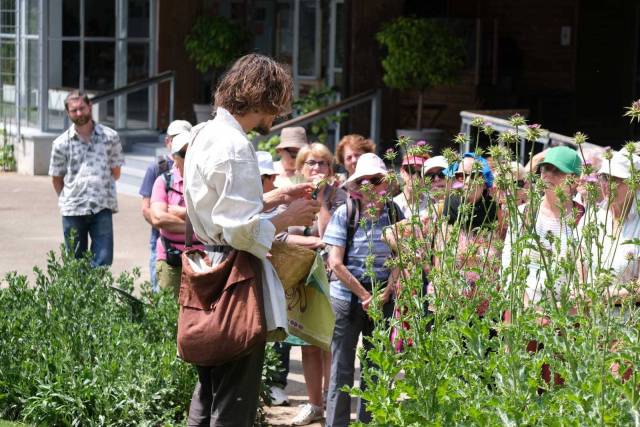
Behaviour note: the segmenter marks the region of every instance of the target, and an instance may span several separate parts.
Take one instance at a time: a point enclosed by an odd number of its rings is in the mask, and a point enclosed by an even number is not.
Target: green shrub
[[[587,184],[589,195],[584,219],[587,225],[580,241],[576,232],[576,211],[564,211],[561,218],[570,228],[566,257],[559,257],[560,243],[557,238],[550,249],[543,249],[532,224],[522,226],[527,211],[517,210],[515,179],[497,179],[496,186],[508,192],[505,216],[511,228],[519,229],[511,245],[512,269],[493,264],[490,258],[479,257],[482,267],[471,269],[478,279],[470,286],[459,260],[476,256],[474,244],[462,250],[458,244],[462,232],[470,228],[470,206],[463,204],[454,226],[432,205],[430,215],[435,219],[424,227],[417,216],[397,226],[394,232],[400,244],[398,256],[389,263],[405,271],[395,307],[402,307],[402,317],[384,323],[378,306],[370,314],[378,324],[371,341],[373,349],[360,355],[367,392],[351,389],[352,395],[366,398],[375,425],[413,426],[434,425],[551,425],[566,426],[599,425],[637,425],[640,418],[640,345],[639,312],[631,298],[622,305],[631,314],[625,319],[612,313],[615,307],[603,297],[612,279],[601,245],[604,230],[593,222],[596,204],[592,197],[596,191],[595,184]],[[560,297],[542,300],[536,310],[523,304],[528,259],[536,256],[549,279],[543,285],[550,288],[562,277],[566,277]],[[522,117],[512,117],[515,132],[495,140],[489,150],[496,169],[505,177],[507,164],[518,156],[518,134],[532,147],[537,127],[527,128]],[[536,212],[541,200],[542,183],[537,175],[527,174],[531,189],[527,195],[530,212]],[[435,293],[427,297],[423,291],[422,267],[429,266],[428,278],[435,286]],[[390,328],[397,328],[405,346],[399,353],[390,342]],[[638,195],[640,171],[633,171],[627,182],[631,191]],[[578,274],[578,259],[593,268],[596,274],[585,278]],[[545,364],[563,381],[545,381],[540,373]],[[488,310],[480,317],[477,310],[483,300],[489,300]],[[429,192],[430,182],[425,179],[415,193]],[[418,149],[402,139],[399,144],[408,152]],[[627,283],[629,291],[638,295],[638,283]],[[576,133],[576,143],[584,143],[585,135]],[[451,162],[458,156],[449,150],[445,155]],[[511,322],[503,322],[504,312],[511,312]],[[436,267],[429,261],[433,255],[441,261]],[[532,341],[544,344],[532,352]],[[410,202],[417,213],[418,197]],[[448,190],[466,197],[465,190]],[[433,312],[427,313],[424,308],[427,300]],[[502,144],[514,144],[514,153]],[[623,149],[633,153],[634,147],[630,144]],[[389,152],[386,158],[393,161],[395,153]],[[627,380],[621,378],[625,371],[631,375]],[[548,326],[539,326],[542,319],[549,322]],[[617,362],[620,367],[617,375],[613,368]],[[475,294],[465,294],[474,285]],[[631,257],[634,249],[624,249]],[[638,246],[640,239],[629,242]]]
[[[114,278],[106,268],[91,269],[88,259],[77,260],[63,253],[60,258],[50,252],[46,271],[36,270],[35,284],[28,283],[26,277],[11,273],[4,278],[6,286],[0,292],[0,417],[41,425],[169,425],[183,422],[196,379],[194,370],[175,356],[177,305],[171,293],[152,294],[144,291],[144,304],[140,304],[124,294],[132,291],[137,272]],[[126,292],[115,291],[115,286]]]

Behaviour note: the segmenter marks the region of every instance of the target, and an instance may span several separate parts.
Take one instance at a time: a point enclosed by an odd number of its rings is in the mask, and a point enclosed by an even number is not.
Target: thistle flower
[[[388,149],[387,149],[384,156],[386,160],[391,161],[392,161],[397,157],[397,153],[394,149],[390,148]]]
[[[421,140],[416,142],[416,146],[421,147],[427,145],[427,141],[423,140]]]
[[[459,145],[467,143],[468,139],[467,135],[463,133],[460,133],[456,135],[453,140],[454,143]]]
[[[633,102],[631,106],[626,108],[627,110],[624,114],[624,116],[629,117],[630,117],[630,121],[632,124],[634,120],[640,122],[640,100],[635,100],[637,101]]]
[[[485,124],[484,119],[480,117],[476,117],[471,121],[471,125],[478,128],[483,127]]]
[[[446,148],[442,153],[443,157],[445,157],[445,158],[449,164],[451,164],[455,162],[460,160],[460,157],[458,153],[450,148]]]
[[[523,116],[517,113],[508,118],[512,126],[516,127],[518,126],[522,126],[526,125],[526,121]]]
[[[482,127],[482,132],[487,136],[492,136],[495,131],[495,129],[490,125],[486,125]]]
[[[635,142],[627,142],[624,147],[624,148],[628,153],[632,155],[637,151],[637,147]]]
[[[607,147],[604,152],[603,157],[606,160],[611,160],[613,155],[613,150],[609,147]]]
[[[588,136],[585,134],[581,132],[576,132],[574,135],[574,142],[578,145],[580,145],[588,141]]]
[[[525,131],[525,138],[529,141],[535,141],[540,138],[542,132],[541,131],[541,125],[539,124],[532,124],[528,126],[527,127]]]
[[[519,142],[519,138],[514,131],[508,131],[504,132],[500,134],[498,138],[498,142],[506,145],[509,144],[515,144]]]

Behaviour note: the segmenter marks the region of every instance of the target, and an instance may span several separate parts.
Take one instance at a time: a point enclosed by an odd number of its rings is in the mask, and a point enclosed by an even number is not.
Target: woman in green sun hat
[[[545,158],[539,165],[542,181],[544,185],[544,194],[536,210],[525,204],[518,208],[529,224],[518,224],[518,230],[508,229],[502,258],[503,274],[515,274],[516,268],[528,268],[524,298],[525,306],[536,305],[544,298],[552,298],[545,284],[546,272],[543,268],[544,263],[540,256],[541,252],[551,258],[561,259],[567,257],[568,242],[575,237],[566,220],[573,214],[574,208],[579,218],[585,210],[572,200],[576,192],[577,180],[581,173],[582,163],[578,153],[571,148],[562,146],[549,149],[545,154]],[[512,244],[518,238],[526,231],[536,232],[543,250],[526,250],[526,255],[517,260],[512,260]],[[563,291],[562,286],[564,281],[560,276],[554,287],[555,295],[558,299]],[[535,236],[531,236],[530,246],[537,247]],[[530,261],[527,266],[523,264],[527,255]]]
[[[528,203],[520,206],[517,228],[508,228],[502,255],[502,276],[506,283],[524,290],[522,295],[525,308],[532,308],[538,312],[541,326],[549,323],[548,310],[556,305],[558,301],[571,296],[564,272],[559,267],[565,259],[576,260],[577,237],[575,227],[571,227],[567,220],[574,217],[576,225],[584,212],[584,208],[573,201],[577,188],[577,180],[582,170],[582,162],[577,152],[569,147],[562,146],[552,148],[545,152],[544,160],[540,162],[539,169],[544,187],[544,193],[538,206],[532,206]],[[546,383],[551,383],[551,371],[548,364],[543,364],[540,374]],[[519,257],[512,257],[512,247],[517,242],[523,249]],[[540,344],[535,341],[529,341],[527,351],[535,352]],[[551,269],[555,280],[551,283],[547,283],[547,268]],[[556,373],[554,379],[554,384],[563,384],[563,379]],[[509,322],[512,314],[508,311],[505,315],[505,321]],[[517,278],[526,276],[524,284]],[[524,217],[524,223],[519,219]]]

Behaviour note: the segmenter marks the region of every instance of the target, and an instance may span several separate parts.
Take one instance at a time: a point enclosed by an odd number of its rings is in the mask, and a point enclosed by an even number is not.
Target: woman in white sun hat
[[[640,245],[631,241],[640,237],[640,216],[638,210],[638,193],[630,187],[629,179],[640,174],[640,157],[625,150],[613,154],[611,160],[604,160],[598,172],[599,184],[603,199],[597,211],[585,214],[578,226],[578,232],[583,242],[583,231],[586,224],[596,222],[598,235],[593,237],[584,249],[584,255],[594,257],[592,262],[585,261],[582,266],[583,277],[588,280],[593,280],[597,269],[609,270],[613,275],[613,284],[605,290],[605,298],[614,304],[616,314],[626,309],[625,317],[630,309],[634,308],[639,296],[632,290],[637,288],[640,270]],[[624,303],[632,303],[629,307]]]
[[[391,272],[385,264],[392,253],[382,237],[384,228],[402,218],[402,211],[393,203],[386,203],[380,199],[388,190],[388,172],[382,160],[374,153],[365,153],[358,159],[355,170],[344,185],[350,192],[350,199],[335,211],[325,231],[323,242],[331,247],[329,255],[329,266],[334,273],[330,281],[330,296],[336,319],[331,348],[332,354],[331,372],[326,409],[326,426],[347,426],[350,421],[351,400],[349,394],[341,390],[343,386],[353,386],[356,349],[361,333],[363,338],[371,336],[374,325],[367,312],[372,302],[372,287],[381,287],[381,302],[384,306],[385,315],[390,316],[392,311],[391,286],[386,286]],[[370,421],[370,415],[365,409],[365,402],[359,401],[357,420],[364,422]],[[366,259],[373,254],[373,278],[367,274]],[[370,348],[369,340],[363,339],[365,350]]]

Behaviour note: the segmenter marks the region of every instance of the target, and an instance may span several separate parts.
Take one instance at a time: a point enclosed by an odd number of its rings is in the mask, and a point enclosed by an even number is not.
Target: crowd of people
[[[543,266],[545,251],[560,259],[575,260],[584,279],[606,264],[615,278],[606,295],[617,307],[622,299],[637,299],[624,284],[639,281],[640,265],[640,224],[635,187],[629,181],[640,169],[640,157],[625,150],[611,152],[595,148],[580,151],[564,146],[550,148],[533,157],[526,167],[514,161],[502,164],[473,152],[462,153],[457,160],[410,150],[390,167],[376,153],[376,143],[363,135],[345,135],[338,143],[334,154],[324,144],[308,141],[304,127],[284,128],[275,151],[278,161],[268,152],[256,151],[246,137],[248,130],[269,128],[273,120],[290,102],[290,81],[278,65],[258,54],[241,58],[226,75],[215,94],[215,118],[194,128],[181,119],[170,123],[165,142],[170,154],[150,165],[140,189],[143,216],[152,227],[150,242],[150,266],[153,289],[170,289],[178,295],[181,271],[180,254],[184,249],[188,217],[193,225],[194,246],[206,252],[214,263],[224,259],[232,248],[252,253],[263,262],[263,288],[270,299],[283,298],[272,286],[277,280],[267,258],[271,241],[278,240],[322,252],[326,264],[335,323],[330,353],[292,336],[275,346],[284,368],[271,391],[274,405],[288,404],[286,388],[290,347],[300,345],[308,399],[291,422],[302,426],[326,417],[326,426],[344,426],[350,424],[351,396],[342,388],[354,384],[356,349],[361,338],[366,351],[375,325],[367,312],[374,303],[380,303],[386,316],[402,315],[393,302],[403,273],[386,262],[404,248],[404,236],[391,231],[395,224],[420,224],[421,233],[434,235],[432,254],[439,254],[446,245],[457,245],[455,263],[468,285],[461,292],[472,296],[479,271],[486,277],[526,276],[526,289],[522,296],[524,306],[536,308],[545,300],[566,298],[566,292],[580,293],[562,286],[568,280],[561,275],[550,289]],[[87,233],[91,233],[95,265],[110,264],[113,241],[101,242],[98,223],[117,209],[113,184],[123,160],[116,135],[90,120],[90,101],[78,92],[65,103],[74,126],[54,143],[50,174],[59,197],[66,237],[74,227],[80,239],[75,248],[78,253],[87,250]],[[197,426],[236,417],[245,408],[247,421],[255,411],[255,398],[264,348],[219,367],[197,367],[199,380],[190,408],[190,423]],[[587,261],[570,242],[583,240],[580,234],[591,221],[606,229],[598,250],[604,255],[598,263]],[[423,258],[424,294],[433,294],[439,284],[429,280],[429,272],[444,262],[436,255]],[[511,256],[526,226],[540,250],[527,249],[525,255]],[[446,228],[467,221],[455,242],[448,241],[446,232],[432,232],[443,216]],[[89,192],[90,197],[78,197],[79,191],[87,191],[83,175],[110,183]],[[371,420],[364,400],[358,403],[357,419],[365,423]],[[282,327],[275,307],[269,328]],[[243,93],[245,83],[267,80],[251,85],[252,97]],[[515,223],[508,213],[514,203],[519,213]],[[566,219],[568,212],[577,220],[577,229]],[[541,195],[539,203],[532,204],[531,192]],[[479,305],[477,312],[482,317],[487,304]],[[79,169],[87,157],[97,158]],[[242,368],[243,376],[229,377]],[[590,204],[594,215],[584,215]],[[383,290],[376,295],[374,284]],[[400,175],[399,186],[392,178]]]

